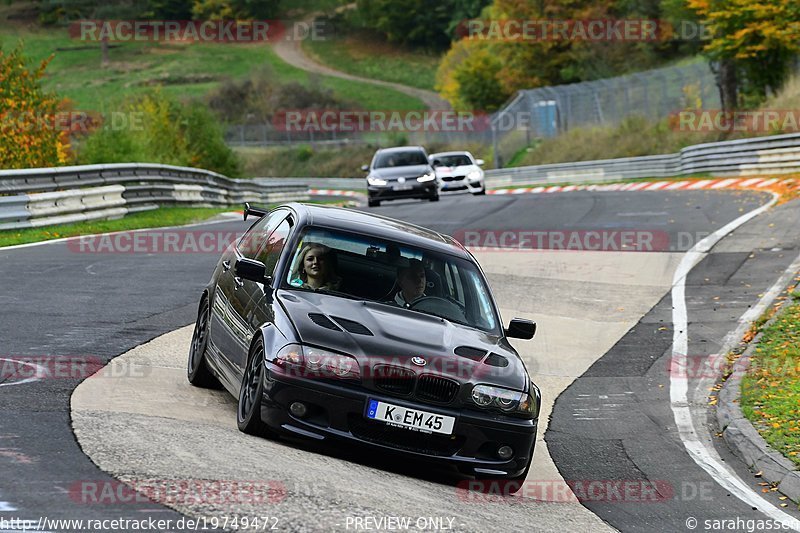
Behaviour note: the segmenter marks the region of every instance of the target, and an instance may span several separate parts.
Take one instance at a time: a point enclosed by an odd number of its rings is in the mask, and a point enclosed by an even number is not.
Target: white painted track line
[[[773,520],[794,525],[795,530],[800,531],[800,527],[794,518],[775,507],[755,493],[735,472],[724,463],[713,447],[707,447],[700,439],[694,427],[688,396],[688,380],[676,374],[670,374],[670,401],[679,435],[690,457],[720,485],[743,502],[759,510]],[[693,268],[716,243],[739,227],[776,204],[778,196],[774,194],[770,202],[736,219],[699,242],[685,254],[674,275],[672,292],[673,314],[673,342],[672,353],[673,363],[679,368],[687,364],[688,346],[688,315],[685,294],[686,277]]]

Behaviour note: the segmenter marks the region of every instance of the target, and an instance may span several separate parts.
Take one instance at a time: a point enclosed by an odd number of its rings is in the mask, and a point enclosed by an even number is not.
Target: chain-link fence
[[[714,76],[706,62],[697,62],[686,65],[664,68],[608,79],[519,91],[505,107],[484,120],[478,120],[479,126],[471,128],[447,128],[437,131],[424,128],[414,131],[344,131],[311,129],[291,131],[284,127],[267,124],[233,125],[226,130],[226,141],[232,146],[260,146],[294,144],[328,144],[371,143],[379,145],[406,144],[434,145],[468,143],[493,147],[494,167],[499,168],[505,165],[521,150],[531,145],[534,139],[556,136],[573,128],[594,125],[612,125],[631,115],[640,115],[656,120],[688,107],[712,109],[719,108],[719,96]]]
[[[714,75],[706,62],[698,62],[687,65],[664,68],[618,77],[579,83],[520,91],[511,102],[493,116],[492,123],[495,166],[499,168],[505,164],[518,152],[531,144],[534,138],[552,137],[576,127],[617,124],[626,117],[638,115],[657,120],[687,107],[713,109],[719,109],[720,103]]]

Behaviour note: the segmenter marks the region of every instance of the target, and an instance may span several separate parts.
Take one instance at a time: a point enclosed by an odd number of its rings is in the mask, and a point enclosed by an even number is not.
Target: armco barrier
[[[793,133],[778,136],[760,137],[702,144],[686,147],[676,154],[671,154],[569,163],[508,168],[486,171],[487,185],[491,187],[548,183],[614,181],[623,179],[672,177],[699,174],[706,174],[721,177],[795,173],[800,171],[800,134]]]
[[[235,180],[207,170],[165,165],[139,164],[114,164],[40,169],[6,170],[0,171],[0,196],[0,217],[0,230],[61,224],[95,219],[118,218],[128,213],[158,208],[158,204],[183,204],[216,206],[239,205],[245,201],[262,204],[308,199],[308,186],[296,183],[267,183],[250,180]]]
[[[677,153],[671,154],[507,168],[487,170],[485,174],[487,186],[493,188],[516,185],[605,182],[642,178],[665,178],[701,174],[723,177],[780,174],[800,172],[800,134],[786,134],[775,136],[750,138],[689,146]],[[282,183],[305,184],[315,189],[325,190],[332,189],[366,190],[365,178],[316,178],[281,178]],[[256,180],[265,182],[274,178]]]

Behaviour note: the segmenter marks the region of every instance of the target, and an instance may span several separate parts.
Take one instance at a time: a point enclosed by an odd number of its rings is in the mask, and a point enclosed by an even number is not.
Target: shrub
[[[40,82],[49,60],[45,60],[36,69],[29,69],[21,44],[9,52],[0,51],[0,168],[24,168],[57,166],[66,163],[69,157],[69,127],[65,128],[58,114],[60,102],[54,93],[44,91]]]
[[[212,114],[200,103],[180,104],[166,97],[159,90],[127,101],[123,107],[127,121],[123,126],[105,123],[102,128],[87,138],[80,151],[81,162],[87,164],[126,162],[147,162],[204,168],[232,177],[240,176],[240,168],[235,155],[224,142],[222,131]]]

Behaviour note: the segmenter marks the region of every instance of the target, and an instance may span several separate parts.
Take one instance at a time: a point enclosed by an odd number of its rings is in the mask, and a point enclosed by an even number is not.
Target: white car
[[[474,195],[485,195],[484,171],[480,168],[485,162],[481,159],[475,159],[469,151],[454,151],[437,153],[430,155],[429,159],[440,184],[440,191],[467,190]]]

